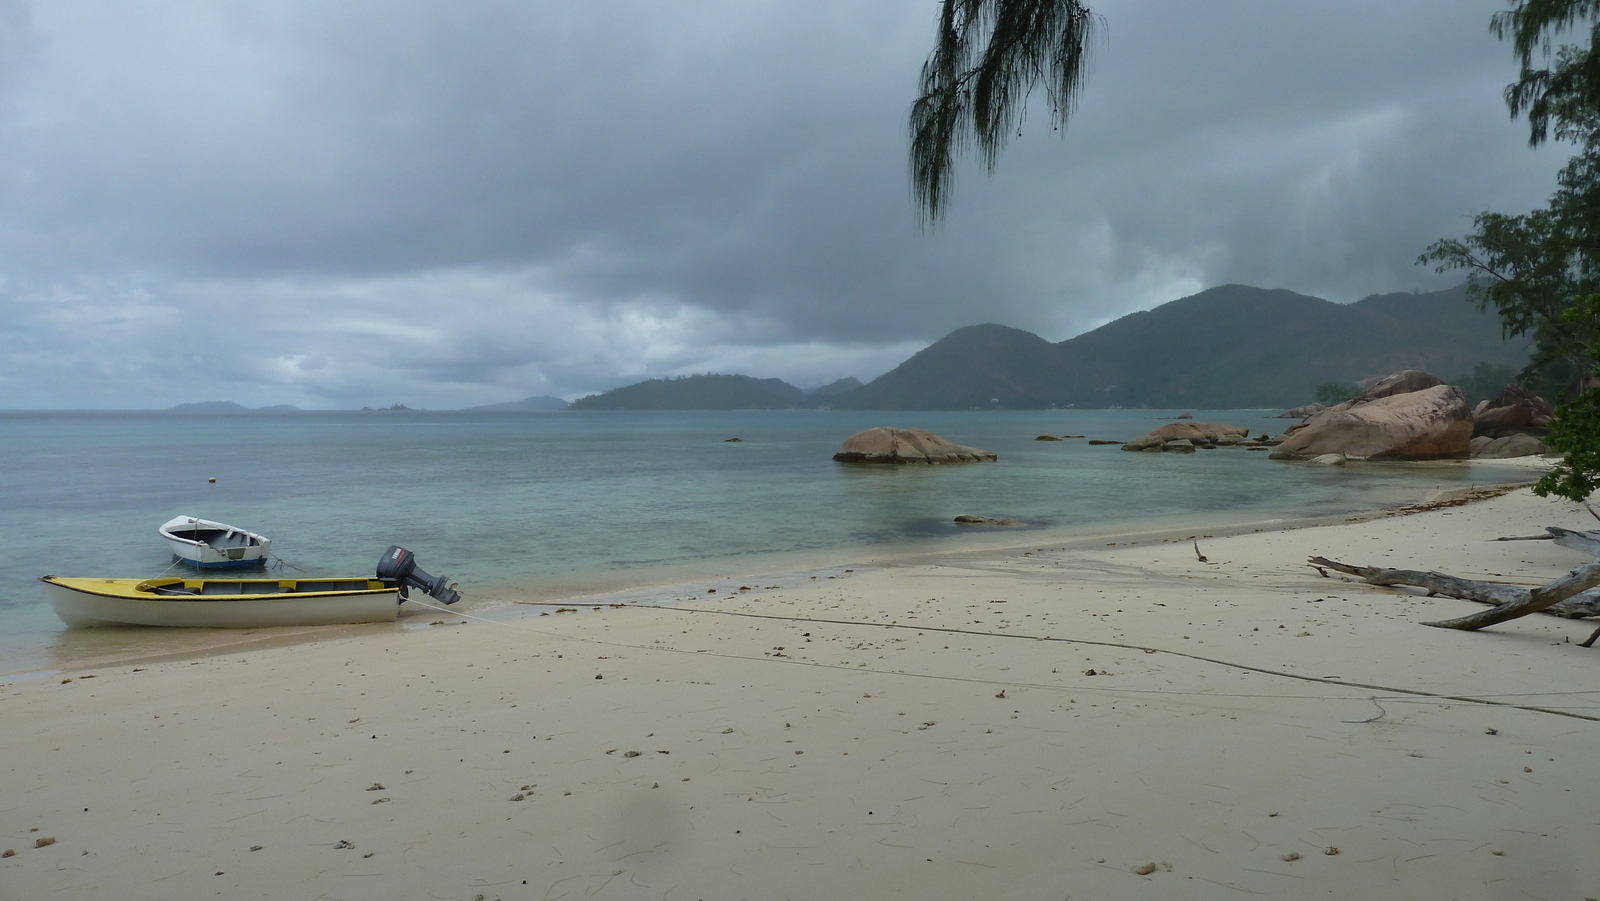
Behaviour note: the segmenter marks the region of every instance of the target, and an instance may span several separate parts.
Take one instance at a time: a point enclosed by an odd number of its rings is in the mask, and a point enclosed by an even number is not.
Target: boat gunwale
[[[158,527],[158,534],[166,540],[200,548],[220,549],[206,541],[180,537],[169,530],[175,524],[194,525],[196,532],[202,527],[219,529],[245,536],[250,542],[242,547],[249,548],[270,548],[270,539],[261,534],[224,523],[183,515],[179,515]]]
[[[181,594],[171,595],[157,594],[152,590],[132,589],[138,593],[110,593],[70,584],[66,580],[108,581],[94,577],[63,577],[48,575],[40,577],[40,581],[71,591],[91,596],[130,601],[237,602],[271,600],[311,599],[331,597],[365,597],[388,593],[399,594],[399,586],[384,586],[376,588],[311,591],[289,591],[269,593],[226,595]],[[292,580],[297,582],[306,581],[356,581],[356,579],[329,579],[325,580]],[[117,579],[111,581],[139,583],[145,580]],[[220,582],[247,580],[197,580]],[[373,579],[361,579],[368,582],[377,581]]]

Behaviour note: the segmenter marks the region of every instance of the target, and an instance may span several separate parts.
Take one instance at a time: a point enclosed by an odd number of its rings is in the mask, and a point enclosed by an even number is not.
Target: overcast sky
[[[909,198],[905,121],[937,16],[938,0],[471,0],[171,0],[146,3],[0,0],[0,408],[157,408],[206,399],[327,409],[385,405],[450,408],[549,394],[572,398],[655,376],[732,371],[811,387],[848,375],[871,379],[956,327],[997,321],[1059,341],[1124,315],[1231,281],[1350,302],[1369,294],[1456,284],[1412,262],[1431,240],[1463,235],[1476,211],[1522,212],[1545,203],[1567,148],[1528,149],[1526,124],[1509,120],[1500,92],[1516,73],[1510,50],[1486,30],[1502,0],[1098,0],[1103,26],[1083,103],[1064,135],[1036,112],[990,176],[964,165],[947,222],[925,233]]]

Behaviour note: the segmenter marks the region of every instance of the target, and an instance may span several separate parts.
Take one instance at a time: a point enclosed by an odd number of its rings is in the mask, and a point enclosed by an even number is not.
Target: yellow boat
[[[68,626],[138,625],[217,628],[228,628],[384,622],[396,620],[400,603],[398,586],[373,579],[309,579],[269,580],[86,578],[44,576],[45,590],[56,613]]]
[[[396,545],[380,559],[376,578],[310,578],[296,579],[82,578],[47,576],[41,578],[54,611],[68,626],[136,625],[213,628],[249,628],[382,622],[395,621],[411,587],[449,605],[459,599],[458,588],[445,577],[434,577],[416,567],[412,553]]]

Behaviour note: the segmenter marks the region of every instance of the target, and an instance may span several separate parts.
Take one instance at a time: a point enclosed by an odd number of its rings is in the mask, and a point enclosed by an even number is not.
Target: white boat
[[[158,531],[176,558],[200,569],[262,567],[270,556],[270,540],[259,534],[222,523],[186,516],[179,516],[161,525]]]
[[[41,578],[54,611],[68,626],[136,625],[210,628],[250,628],[384,622],[395,621],[412,587],[447,605],[459,600],[458,588],[445,577],[435,577],[416,567],[414,554],[396,545],[384,553],[374,578],[230,579],[167,577],[140,580],[135,578],[84,578],[45,576]]]

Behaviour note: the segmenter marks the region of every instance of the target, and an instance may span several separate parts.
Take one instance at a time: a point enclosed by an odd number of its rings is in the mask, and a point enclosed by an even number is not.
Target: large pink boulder
[[[1496,438],[1525,433],[1524,430],[1548,428],[1553,412],[1553,407],[1548,401],[1518,385],[1513,384],[1507,386],[1498,396],[1479,405],[1479,409],[1474,411],[1474,435]]]
[[[1288,434],[1270,455],[1274,459],[1306,459],[1333,452],[1354,458],[1421,459],[1468,456],[1474,423],[1460,387],[1436,384],[1425,389],[1370,398],[1365,395],[1316,414]]]
[[[1393,374],[1377,382],[1356,397],[1328,409],[1335,410],[1346,410],[1375,400],[1400,394],[1414,393],[1444,384],[1443,380],[1429,372],[1418,370],[1404,370]]]
[[[908,463],[948,463],[993,461],[998,458],[995,453],[951,443],[926,430],[879,427],[857,433],[845,441],[833,459],[842,462],[883,463],[903,464]]]
[[[1319,412],[1342,411],[1353,409],[1379,399],[1399,394],[1412,393],[1442,385],[1444,381],[1433,374],[1418,370],[1403,370],[1380,380],[1355,397],[1321,411],[1309,413],[1304,421],[1288,428],[1285,434],[1292,434],[1310,424],[1311,420]]]

